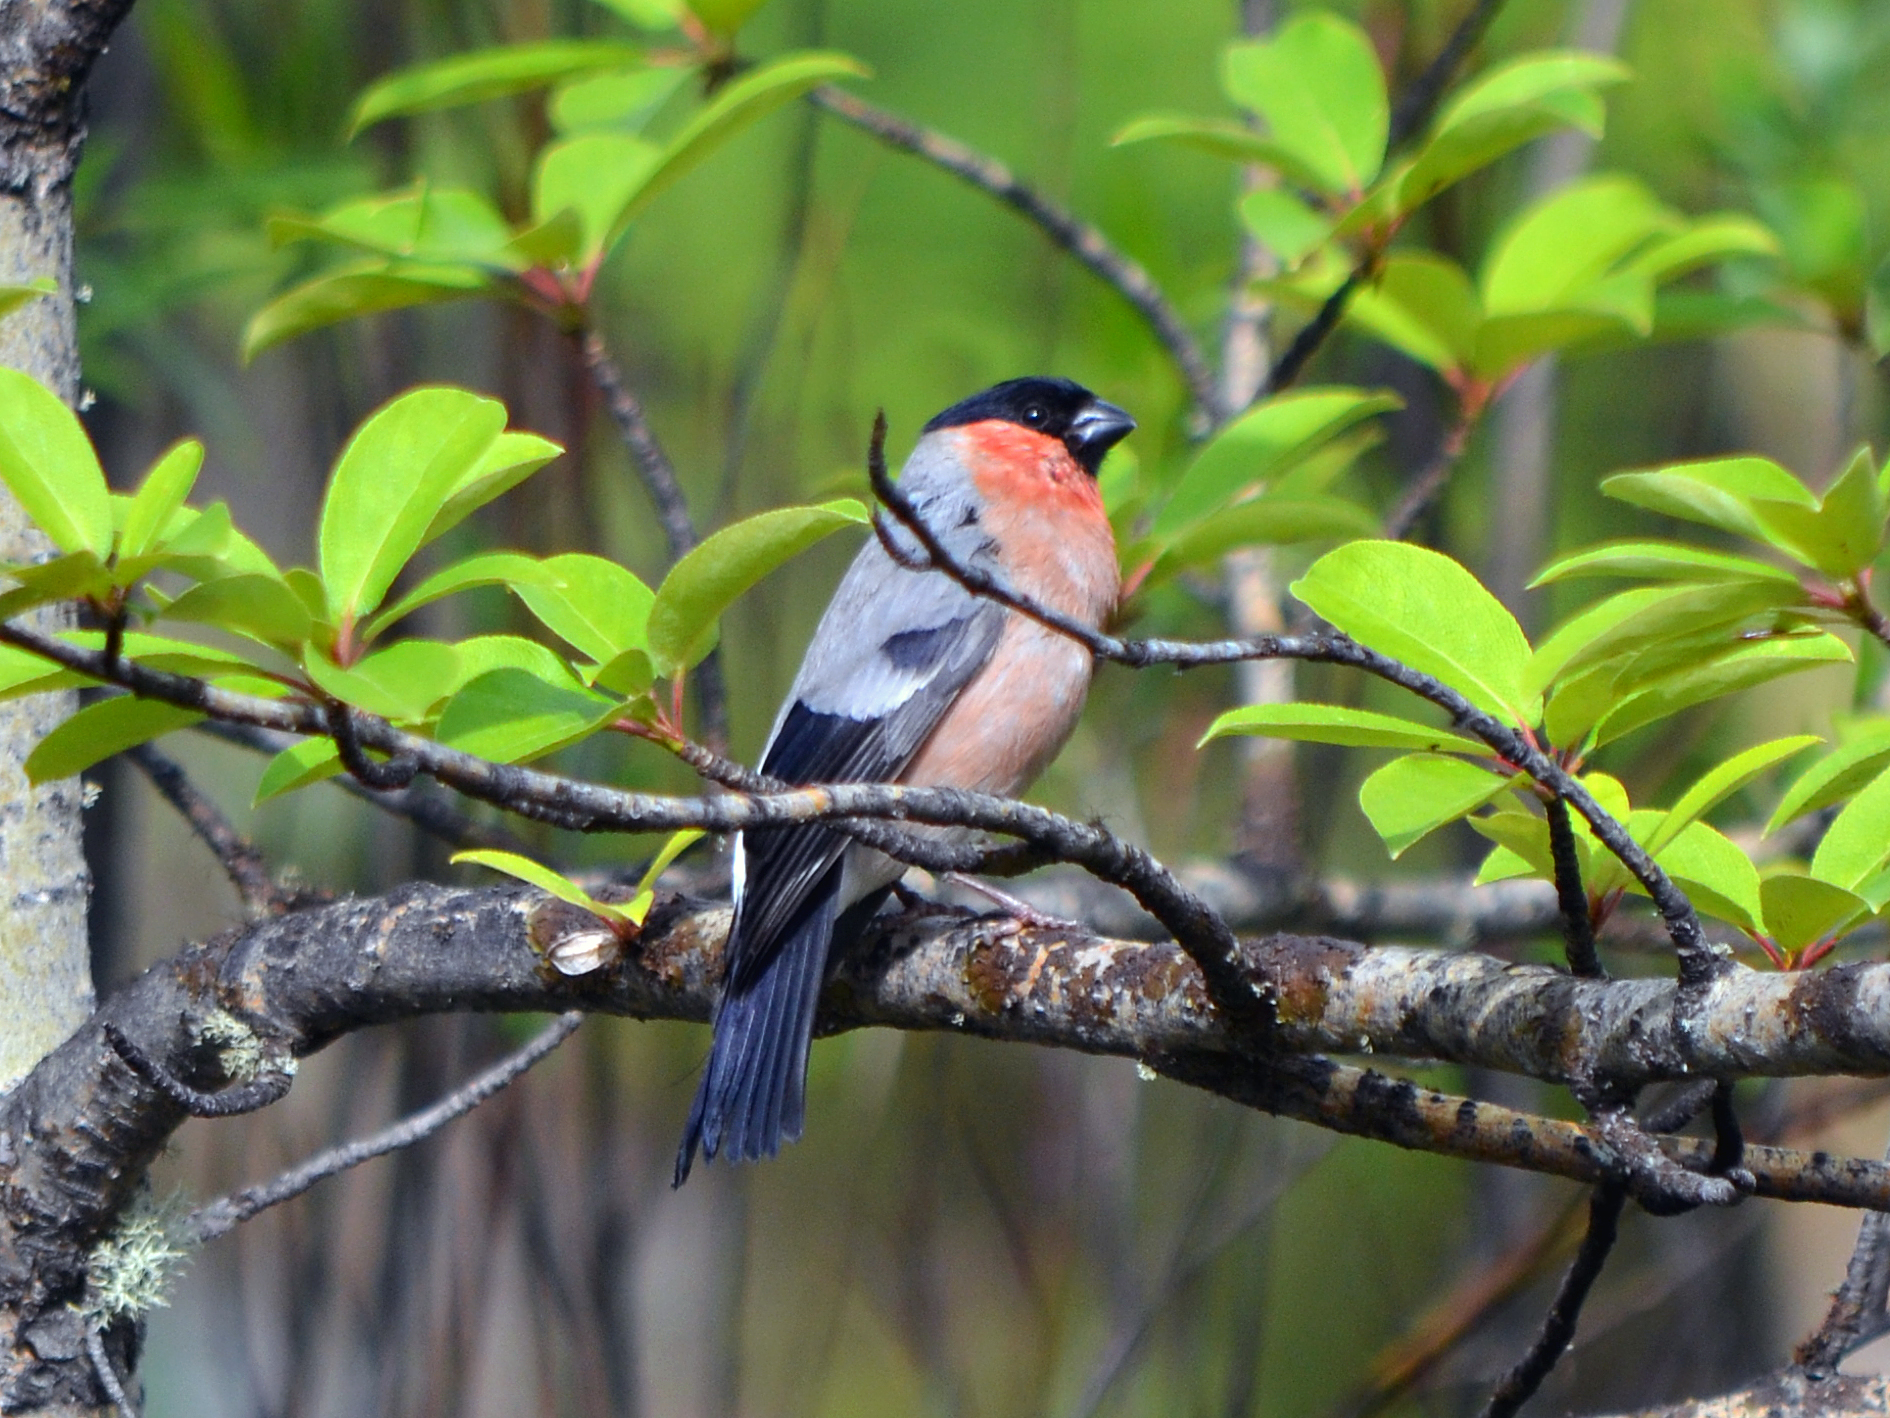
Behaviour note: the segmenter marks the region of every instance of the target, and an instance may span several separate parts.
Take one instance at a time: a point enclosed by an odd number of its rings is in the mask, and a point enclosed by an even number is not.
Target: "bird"
[[[1030,617],[972,593],[944,571],[926,567],[915,536],[888,526],[904,555],[896,560],[877,539],[868,539],[844,576],[818,625],[761,756],[760,772],[788,783],[893,782],[1013,795],[1029,784],[1061,749],[1081,713],[1094,667],[1088,647]],[[774,1155],[804,1131],[806,1072],[817,1002],[831,963],[857,940],[905,870],[904,865],[823,825],[744,830],[735,839],[732,868],[734,908],[708,1058],[678,1148],[673,1185],[683,1185],[699,1150],[706,1160],[751,1161]],[[1120,593],[1117,551],[1096,478],[1105,454],[1137,426],[1130,414],[1069,379],[1036,376],[1007,380],[963,399],[926,422],[899,477],[899,489],[953,562],[990,572],[1026,598],[1097,630],[1114,614]]]

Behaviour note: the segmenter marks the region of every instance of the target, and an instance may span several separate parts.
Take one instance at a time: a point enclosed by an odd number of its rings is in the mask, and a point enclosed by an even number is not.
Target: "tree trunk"
[[[50,276],[59,289],[0,320],[0,365],[26,371],[76,405],[80,394],[74,299],[71,179],[84,137],[84,85],[90,69],[129,7],[129,0],[0,0],[0,284],[19,284]],[[75,706],[73,694],[48,695],[0,705],[0,1094],[10,1091],[38,1061],[78,1028],[94,1009],[86,920],[89,879],[81,847],[81,786],[76,778],[34,788],[26,780],[22,763],[40,738]],[[55,1305],[23,1304],[28,1258],[0,1249],[0,1408],[63,1415],[92,1414],[107,1400],[92,1374],[70,1361],[85,1350],[85,1332],[68,1295]],[[16,562],[43,557],[50,548],[12,497],[0,490],[0,559]],[[8,1185],[19,1152],[33,1148],[36,1139],[0,1137],[0,1186]],[[127,1324],[106,1336],[113,1363],[129,1370],[134,1339]]]

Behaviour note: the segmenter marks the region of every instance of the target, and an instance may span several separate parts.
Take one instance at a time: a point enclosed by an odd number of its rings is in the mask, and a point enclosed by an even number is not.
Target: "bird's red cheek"
[[[988,420],[964,426],[960,431],[964,457],[976,487],[996,505],[1019,501],[1049,506],[1075,514],[1102,515],[1102,502],[1095,482],[1073,458],[1062,441],[1002,420]]]

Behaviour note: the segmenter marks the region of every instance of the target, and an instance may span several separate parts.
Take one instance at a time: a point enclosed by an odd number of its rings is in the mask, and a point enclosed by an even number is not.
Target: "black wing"
[[[799,699],[790,705],[764,757],[761,772],[791,783],[891,781],[906,768],[968,680],[988,661],[1004,619],[1003,611],[985,603],[963,617],[927,629],[900,633],[883,643],[879,651],[899,670],[927,677],[900,705],[877,717],[861,719],[815,710]],[[750,986],[772,957],[778,942],[846,846],[848,838],[822,826],[748,830],[742,840],[744,881],[730,945],[728,987],[738,992]]]

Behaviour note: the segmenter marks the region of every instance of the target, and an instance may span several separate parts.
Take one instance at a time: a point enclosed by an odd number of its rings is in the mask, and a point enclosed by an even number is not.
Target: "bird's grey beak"
[[[1122,408],[1100,399],[1094,399],[1080,411],[1070,425],[1065,440],[1073,455],[1092,475],[1096,472],[1106,452],[1137,427],[1136,421]]]

